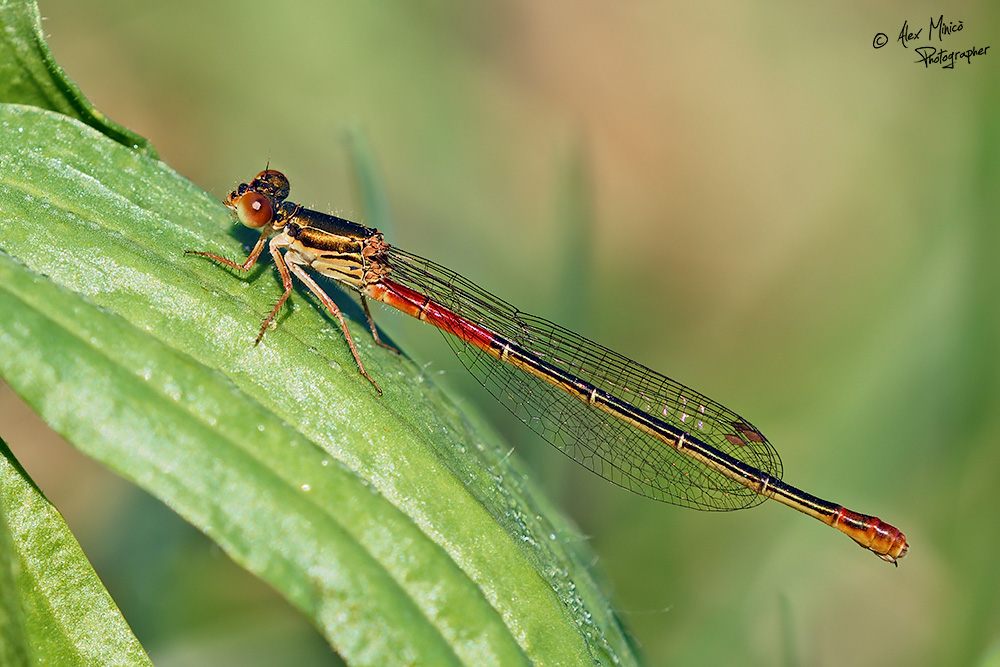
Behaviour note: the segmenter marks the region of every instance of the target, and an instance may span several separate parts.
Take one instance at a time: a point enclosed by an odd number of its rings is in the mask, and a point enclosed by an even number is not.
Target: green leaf
[[[359,374],[338,329],[309,294],[297,291],[258,347],[252,345],[260,320],[281,293],[280,283],[267,263],[242,277],[202,259],[181,255],[188,248],[242,258],[248,249],[225,230],[233,223],[225,207],[162,164],[60,114],[4,104],[0,109],[0,312],[0,375],[57,431],[74,445],[159,498],[213,539],[236,561],[272,584],[305,613],[351,664],[567,664],[635,662],[630,645],[584,564],[591,558],[559,518],[553,522],[503,448],[456,409],[413,363],[375,346],[363,328],[352,323],[365,365],[386,391],[380,397]]]
[[[155,158],[156,152],[146,139],[113,122],[92,106],[79,89],[65,74],[52,56],[41,29],[41,19],[36,2],[24,0],[5,0],[0,3],[0,102],[26,104],[62,113],[82,121],[118,142]]]
[[[150,665],[149,660],[60,515],[25,474],[4,442],[0,439],[0,663],[11,667],[32,664],[81,665]]]

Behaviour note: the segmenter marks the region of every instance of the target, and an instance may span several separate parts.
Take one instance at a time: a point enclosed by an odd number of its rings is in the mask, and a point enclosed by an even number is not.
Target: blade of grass
[[[4,442],[0,439],[0,664],[14,666],[34,664],[83,665],[152,665],[60,515],[25,474]]]
[[[382,181],[371,145],[361,130],[355,126],[343,131],[343,142],[350,155],[356,193],[357,198],[365,215],[365,225],[379,229],[388,239],[393,237],[395,228],[387,194],[382,185]]]

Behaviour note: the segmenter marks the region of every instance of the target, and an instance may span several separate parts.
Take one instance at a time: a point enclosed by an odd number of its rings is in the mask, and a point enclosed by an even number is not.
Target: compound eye
[[[271,204],[265,196],[255,192],[246,192],[239,200],[236,206],[237,217],[242,224],[251,228],[260,228],[270,223],[273,219],[273,209]]]

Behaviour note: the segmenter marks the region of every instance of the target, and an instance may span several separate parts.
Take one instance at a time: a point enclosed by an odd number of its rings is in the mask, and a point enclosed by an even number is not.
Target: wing
[[[779,455],[762,434],[747,421],[709,398],[615,352],[544,319],[525,314],[457,274],[428,260],[390,246],[386,251],[392,279],[507,340],[538,358],[568,373],[778,480],[783,472]],[[533,375],[508,364],[457,337],[445,333],[445,338],[466,368],[498,400],[520,420],[567,456],[604,478],[638,494],[680,506],[721,511],[746,508],[762,503],[764,497],[676,450],[660,440]]]

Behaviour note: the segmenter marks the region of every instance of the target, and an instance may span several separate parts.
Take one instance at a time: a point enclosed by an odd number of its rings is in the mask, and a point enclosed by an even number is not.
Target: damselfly
[[[243,271],[251,269],[266,245],[283,281],[284,292],[265,319],[255,342],[259,342],[293,289],[291,273],[303,282],[339,322],[361,374],[381,393],[374,379],[367,373],[339,308],[305,269],[312,270],[358,292],[373,336],[381,344],[365,298],[374,299],[439,328],[464,365],[488,391],[519,419],[569,457],[599,475],[635,493],[672,504],[704,510],[732,510],[752,507],[770,497],[840,530],[884,560],[893,563],[906,554],[908,546],[904,534],[888,523],[812,496],[781,481],[782,467],[778,453],[756,427],[720,404],[648,368],[546,320],[526,314],[446,268],[388,244],[377,230],[289,202],[289,182],[281,172],[267,169],[229,194],[224,202],[245,226],[262,231],[247,259],[241,264],[212,253],[188,251]]]

